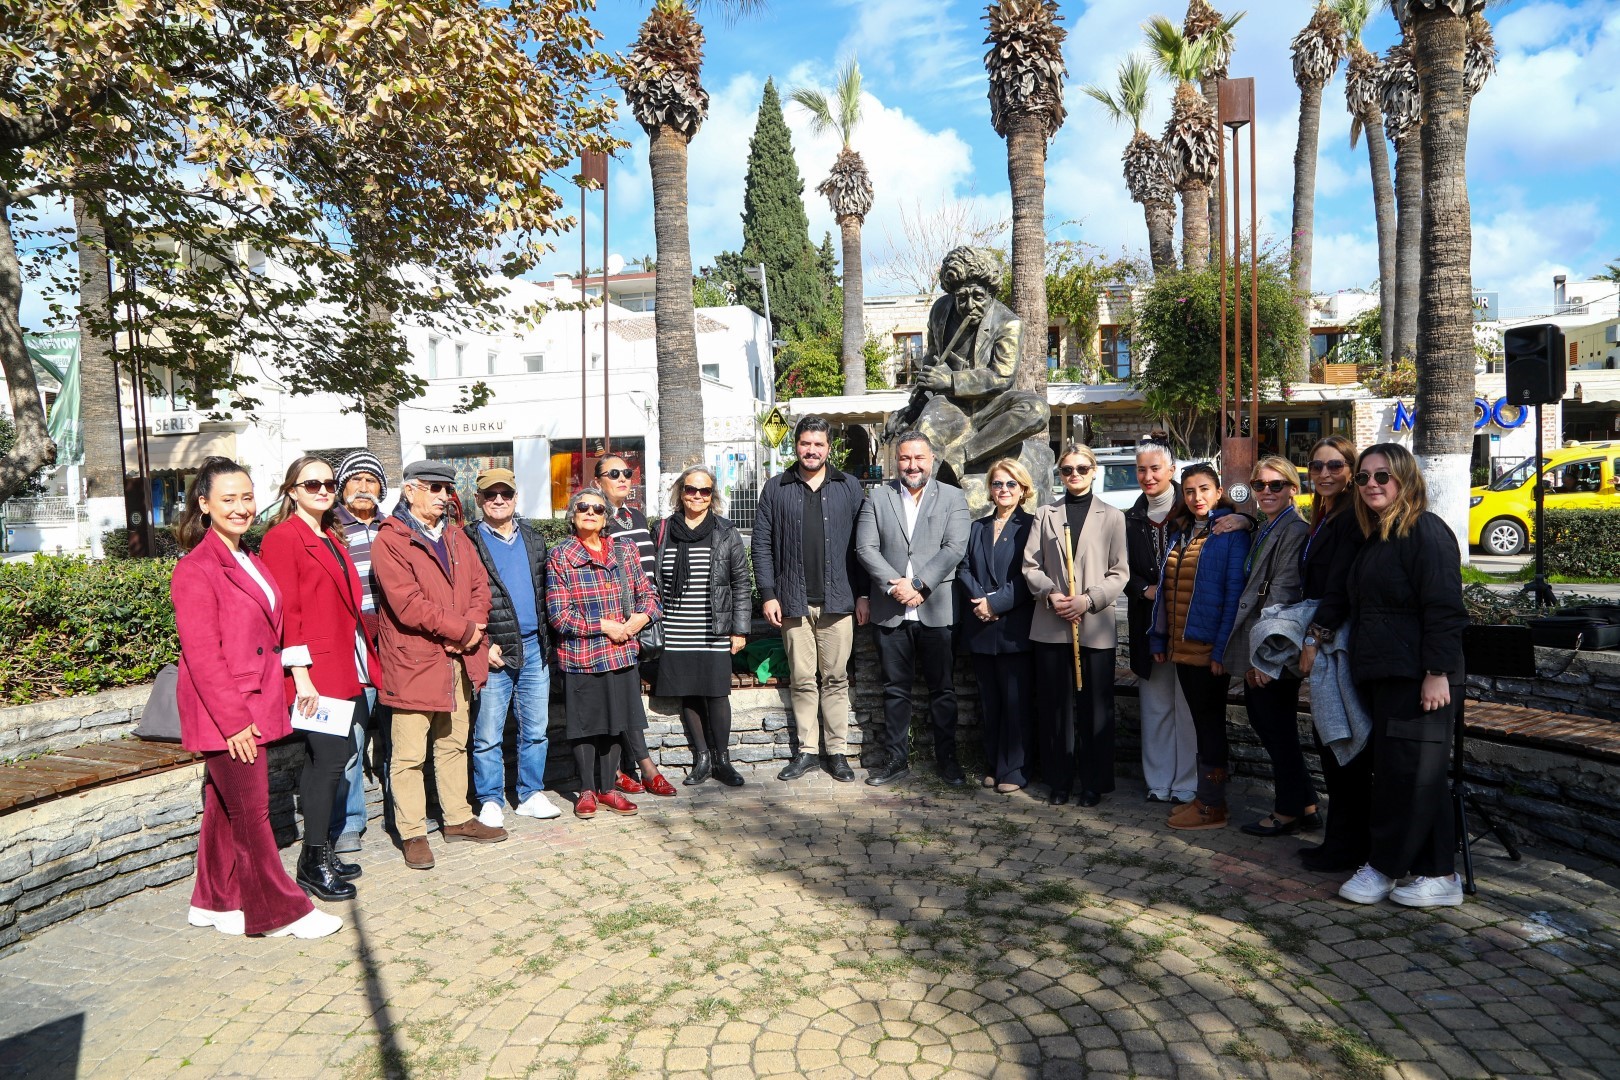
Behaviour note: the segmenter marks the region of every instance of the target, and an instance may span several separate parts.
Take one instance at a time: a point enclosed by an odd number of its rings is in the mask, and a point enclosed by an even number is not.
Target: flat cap
[[[434,460],[420,460],[407,465],[402,473],[405,481],[418,480],[425,482],[438,482],[454,484],[456,479],[454,467],[446,462]]]

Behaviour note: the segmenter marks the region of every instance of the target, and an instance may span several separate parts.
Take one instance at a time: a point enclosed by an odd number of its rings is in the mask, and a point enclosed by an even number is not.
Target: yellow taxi
[[[1487,554],[1507,556],[1521,553],[1533,538],[1536,460],[1528,457],[1487,485],[1471,489],[1469,535]],[[1544,467],[1544,506],[1548,509],[1620,509],[1620,493],[1616,487],[1616,474],[1620,467],[1620,442],[1600,442],[1568,445],[1547,454]]]

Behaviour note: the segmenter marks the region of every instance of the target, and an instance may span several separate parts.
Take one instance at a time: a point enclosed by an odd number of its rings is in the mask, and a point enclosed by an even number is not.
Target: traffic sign
[[[774,449],[779,448],[783,441],[791,431],[791,427],[783,416],[779,407],[773,407],[762,423],[762,428],[767,444]]]

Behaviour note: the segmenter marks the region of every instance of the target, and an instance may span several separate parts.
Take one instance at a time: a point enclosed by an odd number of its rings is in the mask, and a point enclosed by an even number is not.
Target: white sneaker
[[[1390,894],[1390,898],[1403,905],[1411,907],[1454,906],[1464,903],[1463,885],[1459,875],[1454,873],[1446,877],[1417,876],[1407,884],[1394,888]]]
[[[1389,897],[1395,885],[1395,881],[1378,871],[1369,864],[1364,864],[1353,877],[1342,885],[1339,891],[1340,897],[1353,902],[1364,904],[1375,904]]]
[[[281,937],[290,936],[302,939],[313,939],[325,937],[341,929],[343,924],[341,918],[314,908],[312,911],[293,923],[264,935],[268,937]]]
[[[477,816],[480,823],[490,828],[502,828],[504,821],[504,806],[498,802],[485,802]]]
[[[538,819],[558,818],[562,812],[546,798],[542,792],[535,792],[521,803],[515,811],[518,815]]]
[[[244,915],[241,910],[218,912],[191,906],[188,912],[188,924],[197,927],[212,927],[224,934],[232,936],[241,936],[245,933]]]

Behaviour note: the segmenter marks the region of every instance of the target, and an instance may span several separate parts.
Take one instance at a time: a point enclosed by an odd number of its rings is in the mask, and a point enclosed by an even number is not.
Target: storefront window
[[[475,520],[478,516],[475,494],[477,473],[486,468],[512,468],[512,443],[502,443],[425,446],[425,454],[430,459],[446,462],[455,468],[456,490],[462,506],[463,521]]]

